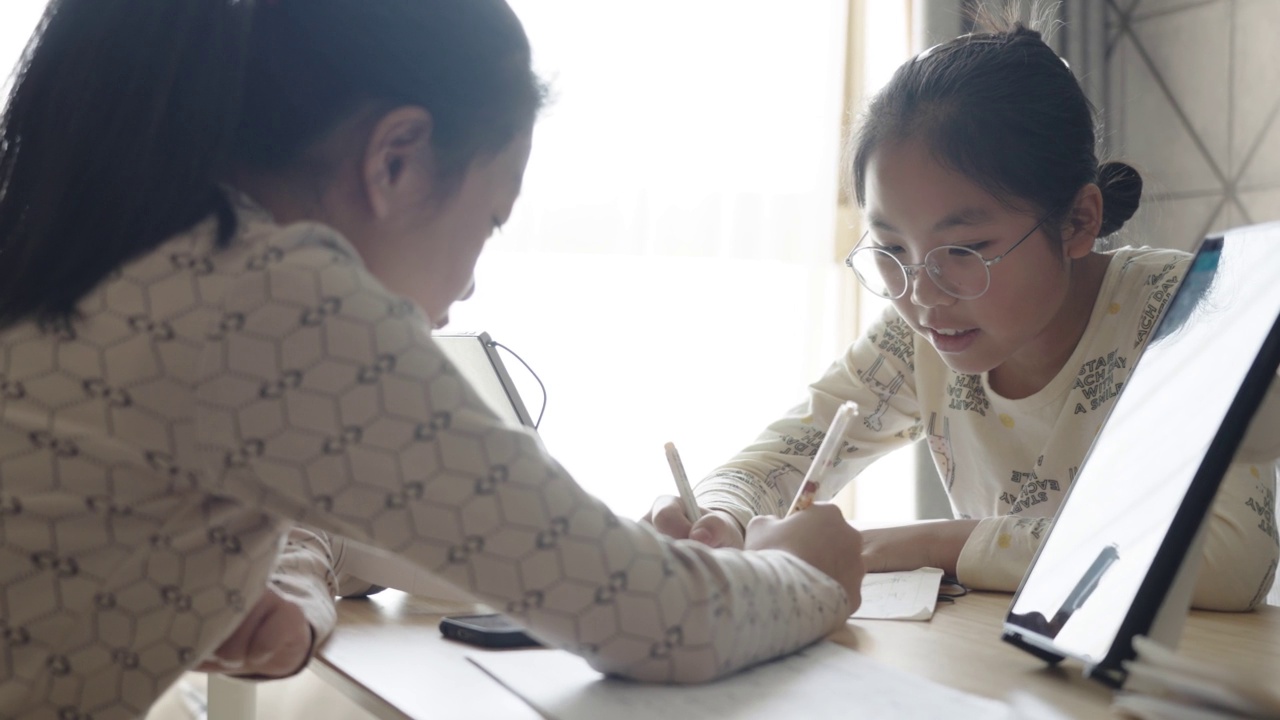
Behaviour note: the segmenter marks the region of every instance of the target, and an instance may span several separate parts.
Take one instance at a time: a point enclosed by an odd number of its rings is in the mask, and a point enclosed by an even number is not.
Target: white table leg
[[[256,684],[213,673],[208,674],[207,708],[207,720],[256,720]]]

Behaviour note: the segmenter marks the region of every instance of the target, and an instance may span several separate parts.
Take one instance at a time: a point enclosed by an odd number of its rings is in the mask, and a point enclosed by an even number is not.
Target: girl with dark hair
[[[768,427],[754,443],[702,481],[695,492],[705,514],[691,526],[673,497],[658,498],[648,516],[661,532],[718,546],[740,546],[748,519],[785,512],[842,402],[856,400],[863,412],[845,433],[839,462],[821,488],[828,498],[877,458],[912,442],[927,440],[957,520],[864,531],[861,550],[869,572],[939,567],[972,588],[1013,591],[1018,584],[1161,310],[1188,266],[1188,253],[1143,247],[1100,252],[1094,242],[1119,230],[1138,207],[1143,182],[1130,165],[1097,160],[1093,110],[1070,70],[1036,32],[1019,24],[1005,24],[934,47],[905,63],[870,103],[849,146],[851,187],[869,228],[845,261],[868,291],[892,301],[879,320],[809,389],[808,400]],[[1253,510],[1274,505],[1275,467],[1236,465],[1224,482],[1215,506],[1195,603],[1202,608],[1245,610],[1259,603],[1272,582],[1279,552],[1274,529]],[[1140,520],[1141,508],[1116,509]]]
[[[469,292],[475,261],[487,238],[513,212],[543,96],[522,26],[503,0],[52,0],[20,66],[0,131],[0,716],[30,718],[136,718],[178,675],[194,667],[266,678],[296,673],[335,622],[328,531],[397,552],[516,618],[543,641],[581,654],[600,670],[643,680],[691,682],[710,679],[808,644],[844,623],[858,603],[862,573],[857,534],[829,504],[784,520],[753,524],[749,552],[712,552],[700,544],[675,543],[612,513],[573,482],[529,430],[504,425],[450,365],[429,337],[454,300]]]

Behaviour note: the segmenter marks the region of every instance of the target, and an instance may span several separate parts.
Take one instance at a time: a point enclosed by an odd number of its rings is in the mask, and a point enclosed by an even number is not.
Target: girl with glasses
[[[573,481],[529,430],[504,424],[454,370],[429,335],[468,290],[478,253],[514,210],[543,94],[524,29],[503,0],[52,0],[21,65],[0,125],[0,687],[0,718],[136,718],[186,669],[275,678],[297,672],[334,625],[332,547],[318,528],[396,552],[512,616],[546,644],[577,652],[602,671],[647,681],[705,681],[809,644],[843,624],[858,602],[863,572],[856,533],[830,505],[754,526],[747,552],[712,553],[697,543],[676,543],[612,512]]]
[[[1149,337],[1152,325],[1188,266],[1187,252],[1138,246],[1100,252],[1097,240],[1114,235],[1137,210],[1143,184],[1137,170],[1124,163],[1098,161],[1093,110],[1070,70],[1035,30],[986,19],[990,29],[932,48],[904,64],[867,108],[848,148],[848,179],[864,217],[865,232],[845,262],[868,292],[891,301],[882,315],[809,389],[808,399],[769,426],[751,445],[697,484],[696,495],[703,515],[691,525],[672,497],[659,498],[646,518],[662,532],[719,546],[740,546],[746,522],[757,515],[785,514],[840,404],[856,400],[862,411],[843,435],[839,461],[821,485],[824,496],[832,495],[876,459],[907,444],[926,441],[953,508],[955,520],[863,531],[863,556],[869,572],[939,567],[968,587],[1009,591],[1016,589],[1092,441]],[[1271,582],[1278,553],[1273,523],[1260,522],[1254,508],[1272,508],[1276,479],[1272,466],[1236,466],[1218,496],[1194,603],[1207,609],[1245,610],[1260,602]]]

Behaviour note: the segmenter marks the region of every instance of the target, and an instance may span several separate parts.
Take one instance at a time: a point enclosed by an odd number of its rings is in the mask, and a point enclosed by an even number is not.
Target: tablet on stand
[[[1177,644],[1195,586],[1213,501],[1224,476],[1232,468],[1243,437],[1276,434],[1276,428],[1249,428],[1266,396],[1269,409],[1280,392],[1273,386],[1280,361],[1280,223],[1238,229],[1201,242],[1183,281],[1152,328],[1153,338],[1133,368],[1115,404],[1096,437],[1015,596],[1004,624],[1003,639],[1052,663],[1070,658],[1083,662],[1085,675],[1117,688],[1127,679],[1123,662],[1134,657],[1133,636],[1144,635],[1171,649]],[[1252,445],[1274,448],[1276,438],[1263,437]],[[1251,458],[1273,470],[1274,458]]]

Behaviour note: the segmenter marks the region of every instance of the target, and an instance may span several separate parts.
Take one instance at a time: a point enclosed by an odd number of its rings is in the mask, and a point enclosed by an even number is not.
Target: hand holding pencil
[[[826,473],[835,463],[846,430],[858,410],[856,403],[848,402],[839,408],[792,505],[785,518],[764,515],[753,517],[745,534],[738,522],[725,513],[713,510],[705,512],[698,506],[679,455],[672,443],[666,443],[665,451],[680,498],[668,496],[660,497],[645,519],[667,536],[694,539],[712,547],[734,547],[749,550],[784,550],[829,576],[842,586],[849,601],[849,612],[855,611],[861,603],[860,587],[865,571],[862,556],[862,541],[860,533],[847,523],[839,509],[826,502],[810,509]]]
[[[749,525],[744,546],[747,550],[779,549],[788,551],[825,573],[842,585],[849,600],[851,613],[857,610],[861,602],[861,583],[865,575],[865,566],[862,559],[862,539],[860,533],[847,523],[839,509],[826,502],[813,507],[815,498],[826,475],[836,462],[851,420],[858,414],[858,405],[850,400],[839,408],[785,517],[757,516]]]
[[[788,517],[811,506],[826,474],[836,461],[839,450],[843,443],[843,438],[853,417],[858,414],[858,404],[848,400],[837,410],[831,425],[819,446],[797,494],[787,513]]]
[[[665,444],[666,455],[679,495],[679,506],[684,518],[675,515],[671,497],[659,498],[645,518],[662,532],[673,537],[696,539],[713,546],[741,546],[744,528],[726,514],[716,512],[707,514],[724,517],[712,517],[703,523],[704,516],[697,503],[679,455],[673,443],[669,442]],[[846,431],[853,417],[858,414],[858,404],[852,401],[847,401],[839,407],[786,515],[790,516],[812,505],[824,476],[835,463]]]
[[[700,519],[701,514],[678,452],[672,442],[667,442],[664,446],[667,458],[679,495],[685,514],[690,523],[695,523]]]
[[[665,446],[666,456],[679,496],[662,495],[658,498],[642,520],[651,524],[662,534],[679,539],[691,539],[712,547],[743,548],[744,534],[740,523],[725,511],[703,510],[698,504],[679,455],[673,443],[668,442]]]

